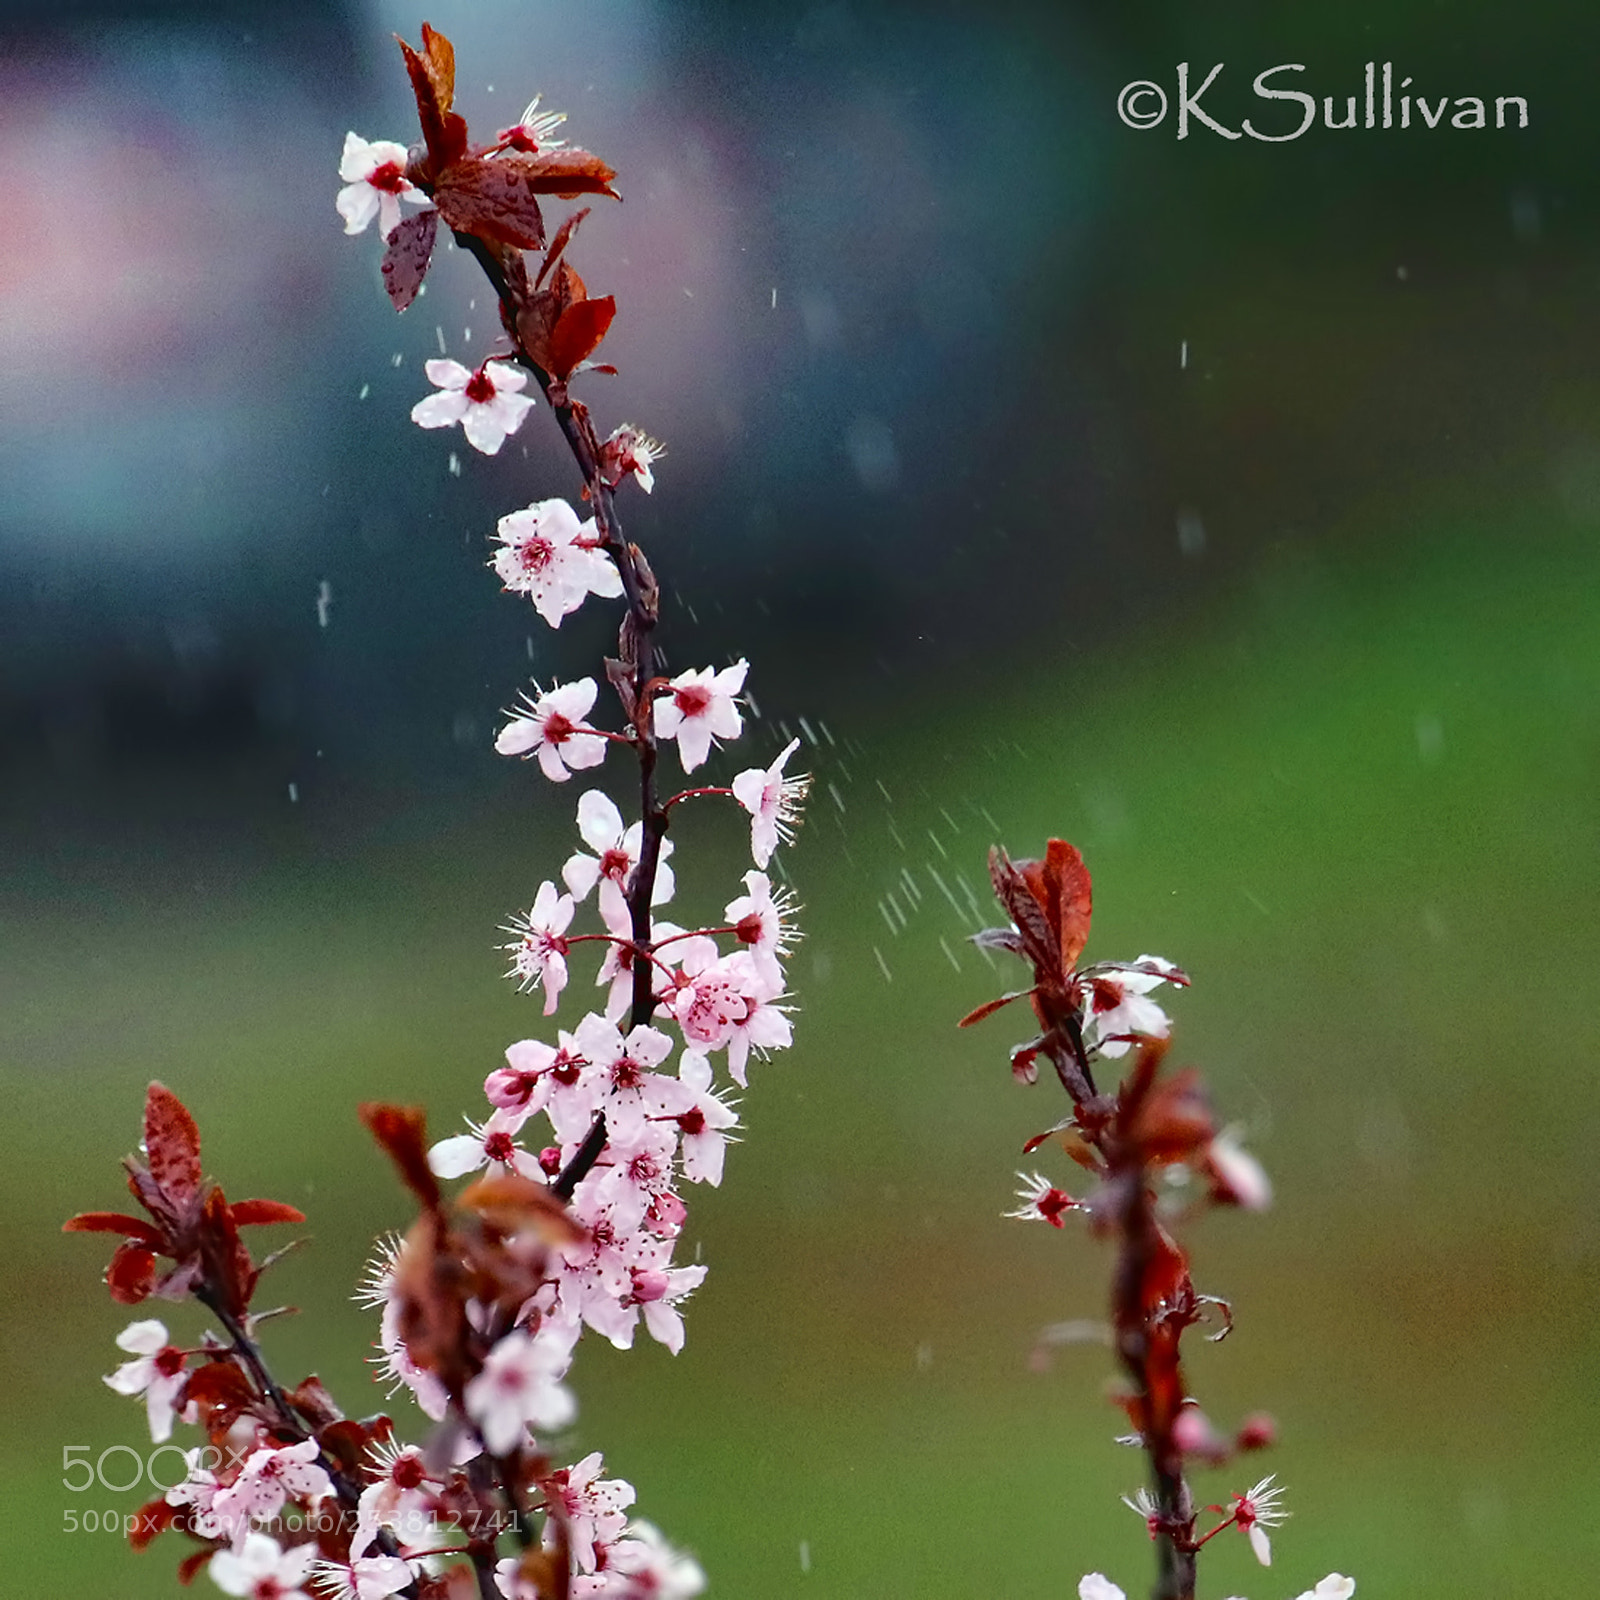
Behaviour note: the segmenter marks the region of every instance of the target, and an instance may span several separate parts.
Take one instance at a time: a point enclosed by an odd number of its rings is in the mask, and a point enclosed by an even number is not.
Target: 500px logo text
[[[1287,75],[1307,72],[1304,64],[1284,63],[1257,73],[1251,87],[1256,98],[1272,106],[1271,112],[1258,112],[1267,124],[1258,128],[1247,115],[1235,128],[1221,120],[1222,108],[1215,100],[1216,116],[1203,107],[1202,100],[1224,72],[1225,64],[1217,63],[1195,87],[1188,62],[1177,65],[1174,99],[1155,80],[1136,80],[1123,86],[1116,99],[1117,114],[1128,127],[1145,131],[1163,124],[1176,100],[1177,139],[1188,138],[1192,123],[1230,141],[1245,136],[1264,142],[1287,142],[1300,138],[1319,122],[1329,130],[1376,129],[1451,129],[1465,131],[1529,127],[1529,111],[1526,97],[1406,93],[1416,80],[1406,75],[1396,85],[1392,63],[1366,63],[1359,94],[1317,96],[1305,89],[1289,87]]]

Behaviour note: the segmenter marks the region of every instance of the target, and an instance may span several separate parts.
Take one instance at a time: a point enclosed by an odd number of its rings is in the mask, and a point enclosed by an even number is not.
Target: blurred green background
[[[1138,1594],[1150,1560],[1097,1344],[1028,1360],[1043,1325],[1102,1314],[1108,1258],[1091,1240],[1003,1221],[1023,1140],[1061,1114],[1048,1085],[1017,1089],[1005,1066],[1020,1016],[958,1034],[954,1019],[1014,979],[963,942],[989,919],[984,851],[1072,838],[1095,872],[1094,958],[1163,953],[1190,969],[1176,1040],[1275,1177],[1270,1214],[1210,1217],[1192,1231],[1198,1286],[1233,1299],[1236,1334],[1191,1358],[1193,1388],[1219,1422],[1270,1409],[1293,1512],[1265,1574],[1236,1539],[1207,1550],[1201,1595],[1291,1596],[1334,1568],[1407,1600],[1583,1592],[1600,1553],[1592,1501],[1600,1251],[1596,853],[1600,772],[1600,260],[1591,74],[1600,22],[1576,6],[973,6],[465,5],[428,11],[456,40],[473,125],[510,122],[535,88],[620,170],[627,204],[589,219],[579,265],[622,303],[599,421],[635,420],[671,444],[653,499],[626,508],[665,585],[674,665],[750,655],[758,714],[726,772],[803,730],[816,789],[788,870],[804,902],[795,1050],[756,1067],[724,1188],[692,1195],[685,1254],[710,1263],[682,1355],[584,1345],[573,1453],[596,1447],[726,1595],[1066,1597],[1096,1568]],[[492,464],[405,422],[428,355],[486,349],[485,312],[463,262],[441,258],[425,302],[397,322],[378,292],[375,240],[344,241],[331,207],[341,134],[409,137],[403,79],[386,37],[421,20],[390,5],[13,9],[0,131],[33,223],[0,306],[10,508],[0,515],[1,729],[9,869],[0,882],[0,1070],[8,1123],[3,1538],[9,1590],[46,1597],[170,1594],[176,1546],[132,1557],[115,1535],[63,1532],[64,1511],[132,1510],[139,1495],[63,1488],[63,1447],[142,1446],[140,1411],[101,1386],[126,1316],[98,1285],[104,1246],[56,1232],[72,1211],[114,1206],[148,1078],[186,1098],[227,1192],[295,1200],[314,1234],[262,1293],[301,1308],[266,1337],[283,1376],[317,1370],[353,1412],[373,1408],[368,1318],[347,1300],[375,1232],[406,1223],[404,1199],[354,1117],[363,1098],[419,1101],[450,1132],[509,1041],[540,1030],[537,1005],[501,980],[496,928],[567,855],[572,800],[486,748],[522,677],[588,672],[605,630],[588,615],[539,637],[480,567],[495,515],[574,485],[542,415]],[[1527,132],[1313,131],[1283,146],[1124,128],[1113,108],[1122,83],[1226,63],[1207,111],[1236,127],[1256,71],[1298,61],[1316,94],[1358,94],[1364,62],[1391,60],[1430,94],[1526,95]],[[677,825],[680,918],[716,912],[745,864],[738,821],[706,811]],[[81,162],[113,160],[132,190],[83,185]],[[1243,1477],[1201,1474],[1201,1498],[1221,1500]],[[187,1307],[156,1308],[184,1336],[203,1326]]]

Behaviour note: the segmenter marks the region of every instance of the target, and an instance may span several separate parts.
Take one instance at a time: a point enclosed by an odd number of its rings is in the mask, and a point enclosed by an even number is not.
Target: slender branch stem
[[[1160,1247],[1153,1203],[1142,1166],[1124,1173],[1125,1194],[1118,1214],[1120,1250],[1113,1286],[1113,1311],[1118,1355],[1132,1382],[1146,1418],[1144,1437],[1160,1525],[1156,1536],[1158,1576],[1151,1600],[1194,1600],[1197,1561],[1192,1536],[1196,1508],[1183,1471],[1182,1454],[1173,1440],[1169,1423],[1153,1415],[1150,1369],[1150,1326],[1144,1303],[1144,1284]]]
[[[279,1416],[280,1431],[292,1434],[300,1441],[315,1436],[301,1422],[287,1396],[270,1372],[262,1352],[245,1328],[207,1283],[193,1289],[194,1297],[219,1319],[233,1346],[234,1352],[243,1363]],[[337,1462],[318,1445],[318,1463],[327,1474],[341,1505],[349,1509],[359,1505],[362,1488],[351,1481]],[[388,1529],[379,1527],[375,1543],[382,1554],[393,1557],[399,1554],[399,1544]],[[417,1592],[414,1581],[398,1593],[414,1597]]]
[[[637,549],[625,540],[617,514],[614,494],[602,471],[600,447],[586,407],[570,398],[566,386],[534,361],[520,332],[519,315],[531,293],[519,257],[514,270],[497,250],[471,234],[455,233],[456,243],[476,258],[500,301],[502,322],[516,361],[535,377],[572,452],[590,498],[600,542],[617,568],[626,603],[621,655],[631,668],[633,742],[639,756],[641,843],[639,860],[628,897],[632,941],[637,951],[649,952],[652,942],[651,902],[669,819],[668,808],[658,802],[655,785],[657,749],[650,711],[654,690],[656,603],[652,579],[646,593],[647,570]],[[605,1146],[605,1115],[598,1113],[584,1142],[551,1186],[558,1195],[568,1200],[598,1159]],[[648,1024],[657,1008],[651,964],[634,959],[630,1027]]]

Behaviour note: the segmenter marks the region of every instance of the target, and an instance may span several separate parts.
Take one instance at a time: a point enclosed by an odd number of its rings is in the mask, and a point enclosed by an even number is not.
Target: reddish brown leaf
[[[327,1389],[315,1375],[310,1375],[289,1392],[287,1398],[315,1432],[343,1420],[343,1414]]]
[[[136,1512],[128,1529],[129,1544],[135,1551],[142,1551],[162,1532],[173,1525],[178,1509],[168,1504],[163,1495],[144,1504]]]
[[[559,317],[550,342],[550,373],[559,379],[566,379],[601,343],[615,315],[616,305],[612,296],[596,299],[580,299],[570,306]]]
[[[289,1223],[298,1224],[306,1221],[304,1214],[292,1205],[268,1199],[247,1199],[232,1204],[229,1208],[234,1226]]]
[[[429,155],[429,163],[434,173],[440,173],[463,155],[467,142],[467,126],[462,118],[450,111],[448,95],[442,103],[436,76],[437,62],[431,53],[425,58],[402,39],[396,37],[404,57],[416,100],[420,127]],[[453,90],[453,52],[451,82],[445,88]]]
[[[196,1551],[184,1558],[177,1570],[177,1576],[181,1585],[187,1587],[209,1562],[218,1549],[227,1547],[220,1544]]]
[[[393,1439],[393,1424],[387,1416],[379,1416],[361,1421],[342,1419],[317,1429],[318,1444],[323,1454],[353,1479],[359,1480],[364,1473],[371,1470],[370,1450],[373,1443]]]
[[[65,1222],[62,1231],[73,1232],[97,1232],[117,1234],[129,1239],[137,1240],[158,1250],[164,1242],[164,1235],[149,1223],[125,1214],[110,1212],[92,1212],[77,1215]]]
[[[193,1118],[178,1097],[159,1082],[152,1082],[148,1087],[144,1121],[145,1148],[151,1177],[167,1198],[181,1207],[191,1202],[198,1193],[201,1177],[199,1133]]]
[[[1016,928],[1024,957],[1034,966],[1037,983],[1053,987],[1059,983],[1061,970],[1058,941],[1053,926],[1029,889],[1023,874],[1031,862],[1013,863],[1002,848],[992,847],[988,859],[991,882],[997,896]]]
[[[588,1235],[546,1184],[534,1181],[513,1172],[478,1180],[458,1197],[458,1202],[508,1232],[531,1227],[549,1243],[560,1245],[576,1244]]]
[[[1080,854],[1070,843],[1057,839],[1050,839],[1045,859],[1018,863],[1028,889],[1043,911],[1056,944],[1061,972],[1064,976],[1073,969],[1087,941],[1091,914],[1091,878]]]
[[[440,215],[452,229],[520,249],[542,249],[545,239],[543,220],[537,197],[541,191],[524,165],[534,157],[508,156],[496,158],[462,157],[439,172],[433,197]]]
[[[441,1196],[437,1180],[428,1164],[425,1115],[421,1108],[410,1108],[381,1103],[365,1103],[358,1109],[362,1120],[395,1162],[402,1179],[428,1210],[436,1211],[440,1208]]]
[[[437,235],[438,212],[431,208],[404,218],[389,236],[381,267],[385,288],[397,311],[404,311],[413,302],[426,275]]]
[[[559,228],[546,253],[533,287],[538,288],[552,269],[557,266],[581,223],[590,213],[590,207],[584,207],[568,216]]]
[[[1033,993],[1032,989],[1005,994],[996,999],[983,1003],[961,1019],[957,1026],[964,1028],[983,1020],[1008,1004]]]
[[[205,1281],[220,1294],[225,1308],[235,1316],[243,1316],[248,1308],[256,1276],[249,1253],[240,1239],[230,1210],[220,1189],[214,1188],[207,1194],[200,1222],[199,1253]]]
[[[534,192],[570,199],[585,194],[598,194],[620,199],[611,184],[616,172],[590,152],[577,148],[559,148],[532,154],[520,154],[498,158],[502,162],[517,162]]]
[[[193,1401],[207,1408],[223,1407],[237,1412],[252,1405],[256,1396],[243,1372],[231,1357],[218,1357],[198,1366],[189,1374],[184,1392],[185,1401]]]
[[[114,1253],[105,1273],[105,1281],[113,1299],[121,1304],[135,1305],[147,1298],[156,1282],[155,1257],[151,1250],[140,1244],[130,1242],[122,1244]]]
[[[448,112],[452,109],[455,78],[455,58],[452,43],[445,35],[424,22],[421,28],[425,67],[437,102],[442,112]]]

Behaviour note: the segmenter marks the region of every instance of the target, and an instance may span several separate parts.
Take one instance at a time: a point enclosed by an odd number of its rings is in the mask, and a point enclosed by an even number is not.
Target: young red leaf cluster
[[[432,200],[434,208],[403,221],[390,236],[382,268],[387,290],[397,309],[405,309],[415,297],[427,272],[439,218],[457,234],[473,237],[508,268],[520,268],[520,251],[543,249],[546,237],[540,196],[570,199],[589,194],[618,197],[611,185],[616,172],[587,151],[566,147],[541,148],[514,129],[487,145],[472,146],[466,121],[453,108],[455,68],[453,47],[445,36],[424,23],[421,51],[398,39],[414,92],[423,142],[409,154],[404,178]],[[609,297],[581,315],[553,352],[555,363],[544,367],[551,376],[564,381],[599,343],[616,307]],[[586,301],[581,281],[573,274],[562,294],[562,308]]]
[[[303,1213],[287,1203],[257,1199],[228,1204],[220,1188],[202,1180],[199,1134],[192,1117],[177,1096],[158,1082],[149,1085],[144,1116],[144,1163],[132,1156],[124,1160],[129,1190],[151,1220],[114,1212],[86,1212],[67,1221],[63,1231],[109,1233],[123,1237],[105,1273],[112,1298],[125,1305],[136,1305],[151,1295],[181,1301],[203,1284],[234,1317],[246,1312],[260,1273],[238,1235],[240,1226],[304,1222]],[[165,1270],[157,1266],[160,1257],[172,1262]]]

